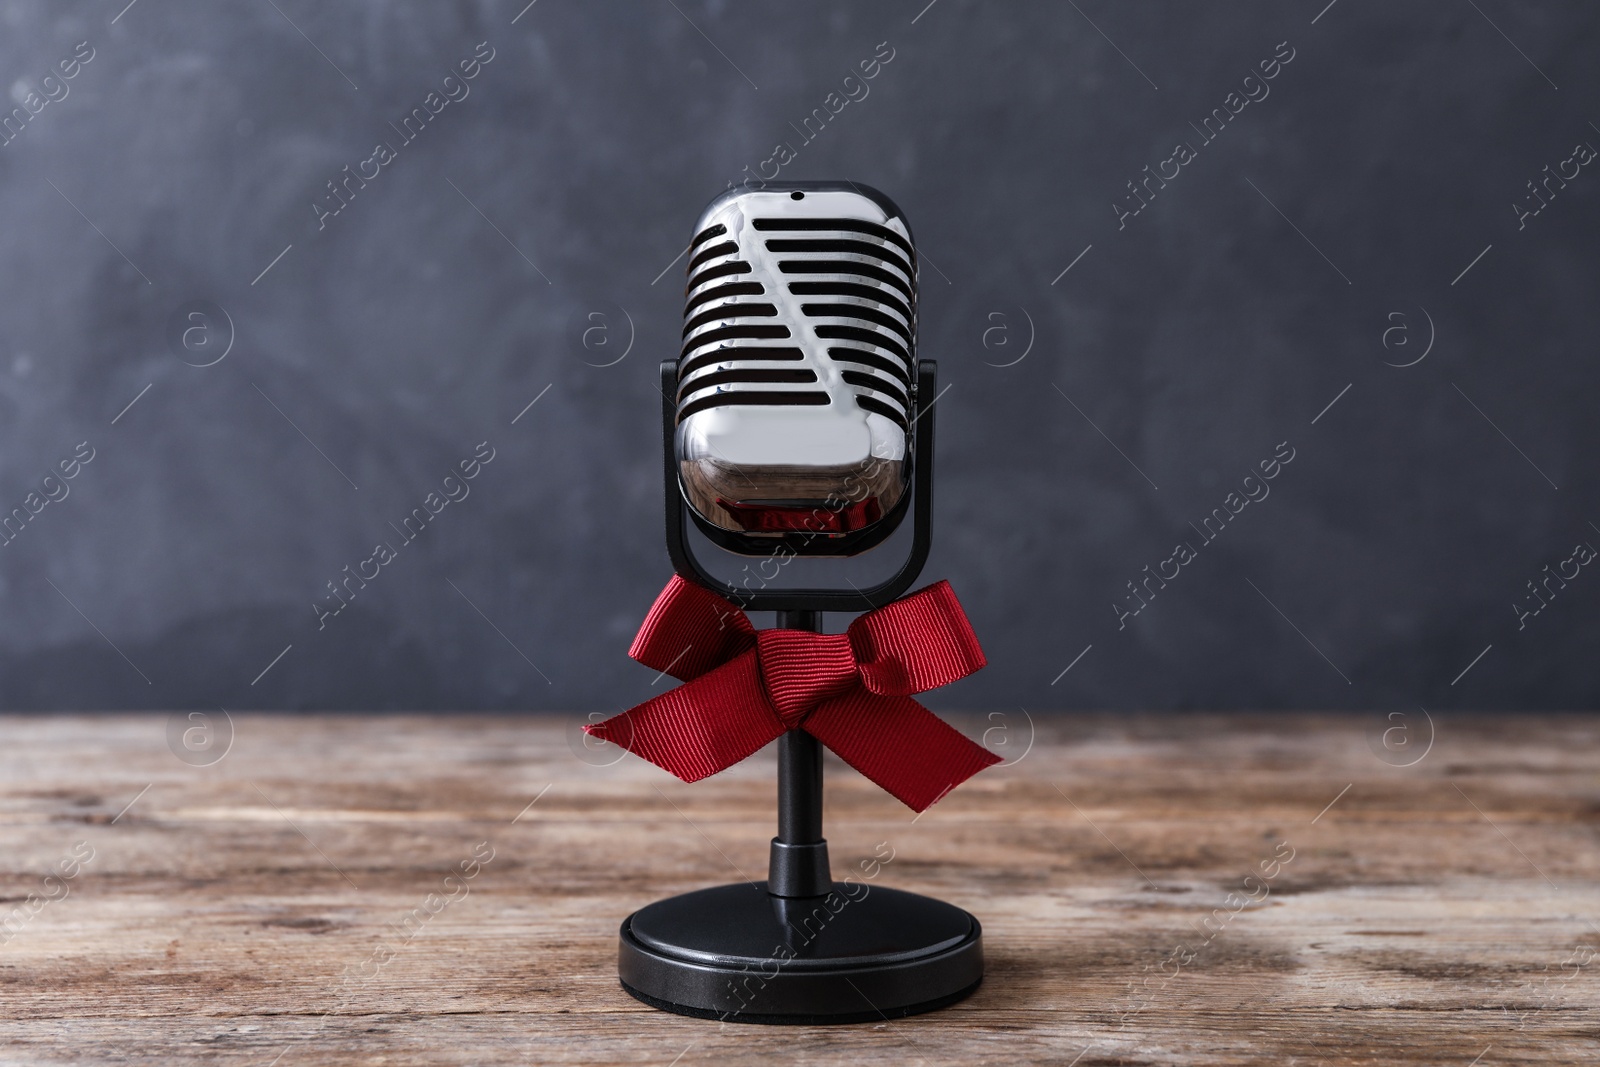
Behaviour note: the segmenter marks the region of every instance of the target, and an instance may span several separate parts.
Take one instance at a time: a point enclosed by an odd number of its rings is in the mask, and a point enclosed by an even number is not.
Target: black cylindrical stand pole
[[[773,895],[783,897],[806,897],[826,895],[832,887],[826,844],[823,834],[823,771],[820,745],[811,734],[796,728],[779,738],[778,833],[771,846],[768,887]],[[781,628],[821,632],[820,611],[801,610],[777,612],[777,625]]]
[[[787,731],[779,740],[778,840],[786,844],[798,845],[813,844],[824,840],[822,832],[822,807],[823,783],[820,745],[813,736],[801,729]]]

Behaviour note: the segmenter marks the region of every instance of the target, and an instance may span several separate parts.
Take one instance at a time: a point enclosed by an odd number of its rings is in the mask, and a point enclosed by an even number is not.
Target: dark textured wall
[[[1600,545],[1595,406],[1600,167],[1583,160],[1600,144],[1596,12],[1581,4],[1300,2],[1245,4],[812,4],[550,0],[449,4],[8,0],[0,11],[0,83],[15,111],[0,153],[0,507],[24,509],[0,551],[0,701],[4,707],[619,708],[660,690],[624,649],[669,569],[661,543],[656,367],[678,337],[684,241],[703,202],[746,174],[851,178],[882,188],[907,210],[924,252],[921,352],[942,364],[936,546],[926,576],[953,580],[991,656],[990,669],[933,697],[940,707],[1594,707],[1600,580],[1580,544]],[[475,451],[492,458],[412,543],[394,528]],[[384,541],[396,557],[336,616],[325,585]],[[343,203],[326,190],[346,166],[377,174]],[[398,127],[433,92],[438,110],[409,142]],[[1140,601],[1127,588],[1149,568],[1178,575]],[[829,121],[808,141],[800,126],[819,107]],[[1240,507],[1209,541],[1202,520]],[[845,81],[878,55],[871,81]]]

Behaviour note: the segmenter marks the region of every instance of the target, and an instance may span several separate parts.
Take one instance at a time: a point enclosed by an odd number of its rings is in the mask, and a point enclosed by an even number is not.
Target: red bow
[[[803,728],[866,777],[919,813],[972,775],[1001,760],[957,732],[909,696],[959,679],[986,665],[980,646],[948,582],[942,581],[856,618],[845,634],[827,635],[788,629],[756,630],[737,605],[675,574],[656,601],[628,652],[636,660],[686,683],[606,721],[586,727],[588,733],[616,743],[690,783],[738,763],[791,728]]]

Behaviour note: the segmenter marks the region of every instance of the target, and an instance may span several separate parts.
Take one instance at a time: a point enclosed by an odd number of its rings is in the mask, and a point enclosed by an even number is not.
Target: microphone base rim
[[[978,989],[983,977],[982,930],[978,920],[965,910],[936,899],[886,887],[838,882],[831,896],[780,899],[767,894],[765,883],[738,883],[700,890],[659,901],[629,916],[620,927],[618,967],[620,984],[629,995],[652,1007],[686,1016],[763,1025],[806,1025],[875,1022],[938,1010],[964,999]],[[794,956],[780,956],[777,949],[755,948],[797,936],[798,927],[778,920],[791,915],[802,926],[817,913],[832,916]],[[835,913],[824,907],[828,899],[840,900]],[[854,900],[845,892],[868,891]]]

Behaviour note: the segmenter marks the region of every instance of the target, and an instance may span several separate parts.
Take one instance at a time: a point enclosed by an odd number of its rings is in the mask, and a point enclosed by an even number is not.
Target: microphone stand
[[[823,768],[820,742],[802,729],[793,729],[778,738],[778,834],[772,841],[767,882],[716,886],[657,901],[629,915],[620,929],[618,972],[623,989],[646,1004],[675,1013],[732,1022],[787,1024],[873,1022],[935,1010],[969,996],[983,980],[982,931],[976,917],[948,903],[862,880],[833,882],[823,830]],[[687,518],[675,456],[677,362],[662,363],[666,544],[676,572],[751,611],[773,610],[779,627],[820,633],[822,611],[864,612],[904,594],[918,577],[930,549],[933,452],[933,407],[922,407],[915,419],[911,494],[912,544],[895,575],[868,589],[740,589],[708,573],[693,554],[686,537]],[[935,363],[917,363],[916,396],[935,397]],[[905,496],[883,523],[877,541],[887,536],[907,511]]]
[[[821,746],[815,737],[801,729],[791,729],[778,739],[778,834],[772,843],[769,861],[768,892],[777,897],[798,898],[824,896],[833,888],[826,841],[823,836],[823,770]],[[820,611],[778,611],[777,627],[821,633]]]

